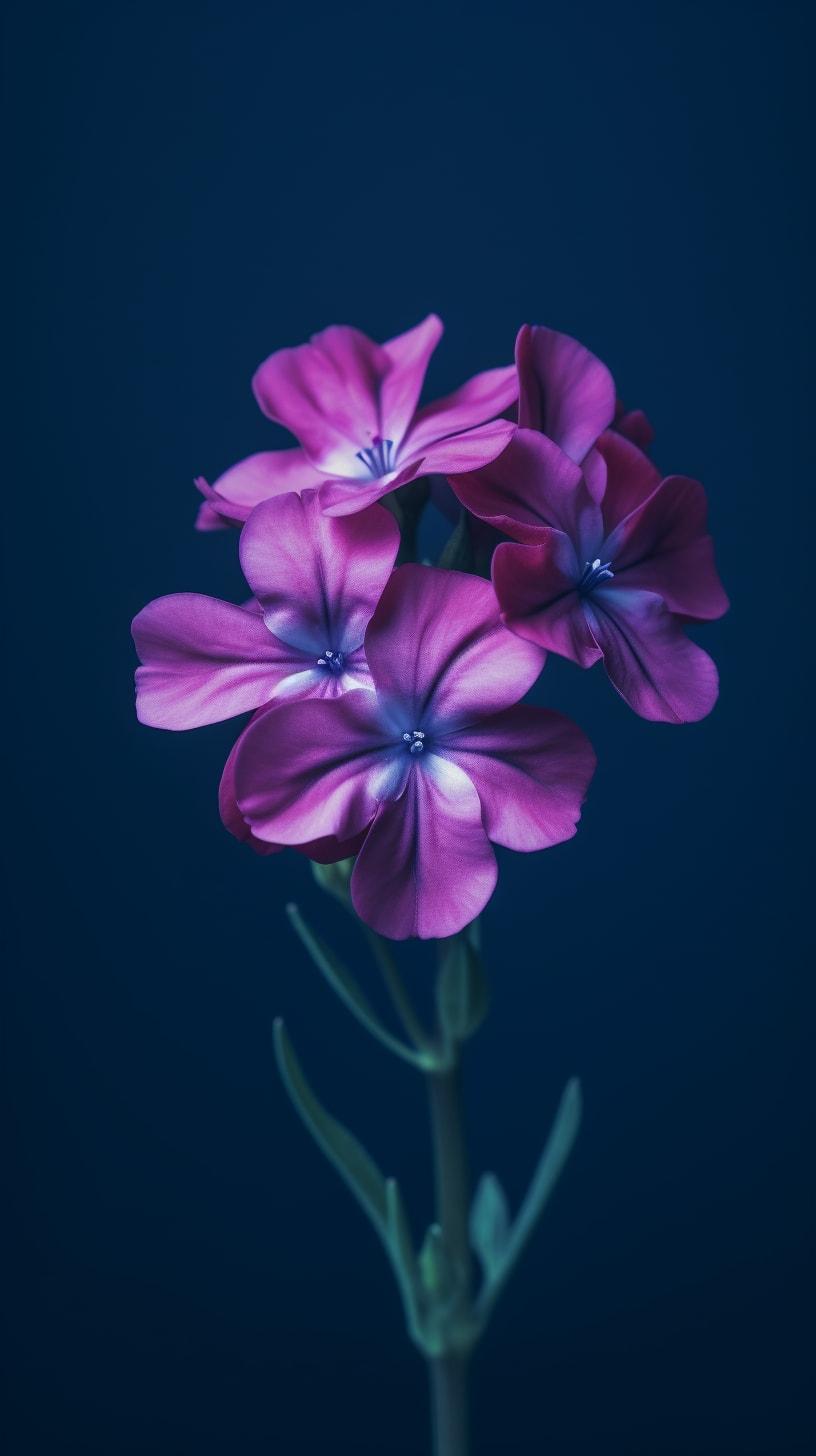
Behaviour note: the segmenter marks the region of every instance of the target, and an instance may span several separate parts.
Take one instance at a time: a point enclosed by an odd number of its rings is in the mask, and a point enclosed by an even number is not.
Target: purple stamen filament
[[[599,557],[589,563],[585,563],[584,571],[578,585],[578,590],[582,595],[590,592],[601,583],[614,578],[614,573],[611,569],[611,562],[602,563]]]
[[[391,472],[394,468],[394,444],[392,440],[374,436],[371,446],[356,452],[356,456],[366,467],[373,478],[377,479]]]

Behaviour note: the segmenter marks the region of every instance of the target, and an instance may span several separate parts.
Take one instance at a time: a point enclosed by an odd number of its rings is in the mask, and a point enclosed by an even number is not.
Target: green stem
[[[455,1272],[458,1289],[457,1303],[463,1329],[467,1330],[470,1322],[472,1273],[469,1240],[470,1179],[464,1129],[459,1058],[450,1069],[431,1073],[427,1076],[433,1141],[437,1223],[441,1229],[444,1246]],[[434,1456],[468,1456],[467,1346],[447,1351],[429,1359]]]
[[[469,1446],[467,1390],[467,1355],[448,1355],[432,1359],[429,1363],[432,1414],[433,1448],[434,1456],[468,1456]]]

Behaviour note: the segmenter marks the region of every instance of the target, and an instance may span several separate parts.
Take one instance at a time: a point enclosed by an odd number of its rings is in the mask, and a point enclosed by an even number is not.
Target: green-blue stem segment
[[[459,1056],[449,1070],[429,1073],[427,1077],[433,1142],[437,1218],[446,1248],[461,1278],[463,1317],[468,1320],[470,1312],[472,1273],[469,1239],[470,1178],[464,1127]],[[434,1456],[469,1456],[469,1435],[467,1378],[468,1350],[464,1349],[429,1358],[433,1444]]]

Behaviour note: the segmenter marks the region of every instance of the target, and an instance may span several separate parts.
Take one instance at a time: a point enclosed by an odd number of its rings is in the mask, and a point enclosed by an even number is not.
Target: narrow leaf
[[[314,933],[301,914],[297,906],[289,904],[286,911],[295,930],[313,961],[331,987],[351,1012],[369,1032],[376,1039],[390,1051],[415,1066],[420,1067],[424,1064],[418,1054],[390,1032],[380,1019],[355,979],[327,944]]]
[[[441,1227],[437,1224],[432,1224],[428,1229],[418,1257],[419,1273],[425,1290],[437,1301],[443,1301],[450,1296],[456,1285],[455,1274],[445,1245]]]
[[[323,1108],[305,1079],[282,1020],[278,1019],[274,1026],[275,1053],[280,1073],[289,1096],[308,1129],[327,1158],[335,1167],[368,1216],[390,1253],[386,1182],[376,1165],[355,1137]]]
[[[500,1266],[505,1253],[510,1223],[509,1211],[506,1197],[499,1181],[493,1173],[486,1173],[481,1179],[476,1190],[470,1214],[470,1236],[472,1246],[478,1255],[487,1278],[492,1279]]]
[[[550,1134],[521,1207],[507,1237],[503,1254],[493,1275],[486,1283],[479,1301],[480,1311],[486,1313],[518,1261],[542,1214],[576,1139],[581,1117],[581,1091],[578,1079],[571,1079],[564,1090]]]
[[[407,1214],[399,1185],[395,1179],[389,1178],[386,1185],[387,1219],[390,1255],[401,1291],[407,1325],[413,1338],[421,1340],[417,1303],[417,1263]]]

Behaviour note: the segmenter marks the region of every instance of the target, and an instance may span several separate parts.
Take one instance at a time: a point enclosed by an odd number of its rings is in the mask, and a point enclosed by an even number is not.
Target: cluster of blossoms
[[[241,606],[190,592],[159,598],[136,616],[137,710],[142,723],[178,731],[252,712],[225,765],[218,798],[225,827],[261,854],[292,846],[323,864],[357,856],[350,889],[355,909],[368,925],[391,938],[450,936],[476,917],[490,896],[498,876],[493,844],[527,852],[555,845],[573,836],[596,759],[584,733],[562,715],[520,702],[542,672],[548,650],[588,667],[600,661],[622,698],[643,718],[674,723],[700,720],[717,697],[717,668],[684,631],[687,622],[717,618],[728,606],[714,563],[702,486],[682,476],[662,477],[644,452],[652,433],[641,412],[622,412],[608,368],[577,341],[547,328],[524,326],[517,337],[515,365],[482,372],[440,402],[418,406],[426,369],[443,327],[432,315],[416,328],[380,346],[351,327],[330,327],[303,346],[276,351],[255,374],[254,391],[264,414],[293,432],[298,447],[251,455],[210,485],[202,479],[198,528],[240,527],[239,558],[253,598]],[[431,491],[444,508],[459,501],[458,546],[442,558],[466,571],[408,562],[411,523]],[[475,542],[490,574],[477,575]]]

